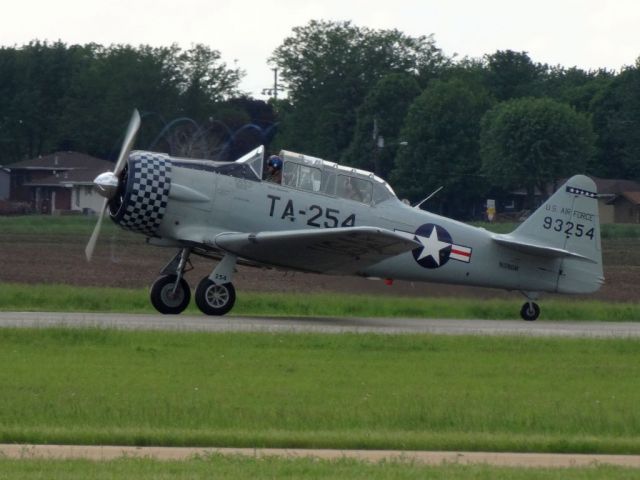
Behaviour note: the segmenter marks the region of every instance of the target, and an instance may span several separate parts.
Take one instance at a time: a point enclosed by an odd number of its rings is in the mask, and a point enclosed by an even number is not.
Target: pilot
[[[346,198],[358,201],[363,201],[363,196],[350,177],[346,177],[346,181],[344,186],[345,194]]]
[[[276,155],[272,155],[267,162],[267,181],[280,184],[282,177],[282,170],[283,162],[281,158]]]

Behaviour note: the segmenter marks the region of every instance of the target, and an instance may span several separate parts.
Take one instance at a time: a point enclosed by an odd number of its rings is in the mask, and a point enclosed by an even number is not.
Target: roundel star
[[[412,238],[420,243],[421,246],[413,250],[412,254],[416,262],[423,268],[433,269],[441,267],[449,261],[453,246],[453,242],[450,234],[441,226],[429,223],[424,224],[417,228]]]
[[[416,238],[423,246],[422,250],[417,258],[418,261],[430,256],[438,267],[440,264],[440,253],[443,249],[451,247],[451,243],[439,240],[437,228],[434,224],[429,236],[423,236],[416,234]]]

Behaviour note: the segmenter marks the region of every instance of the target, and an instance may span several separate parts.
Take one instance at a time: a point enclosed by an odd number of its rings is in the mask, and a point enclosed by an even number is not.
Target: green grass
[[[0,234],[28,234],[35,233],[81,235],[89,235],[95,225],[96,216],[69,215],[61,216],[39,215],[28,215],[24,216],[0,216]],[[606,224],[601,226],[601,235],[603,239],[636,238],[640,238],[640,224]],[[471,222],[472,225],[485,228],[495,233],[509,233],[517,227],[519,223],[505,223]],[[108,229],[119,229],[111,222],[105,221],[102,227]]]
[[[206,446],[460,450],[544,452],[640,453],[640,340],[541,339],[513,337],[479,337],[288,334],[150,332],[80,329],[23,330],[0,329],[0,443],[37,443]]]
[[[76,479],[108,480],[126,478],[162,480],[199,479],[232,479],[237,480],[270,478],[357,479],[377,480],[400,479],[466,480],[471,479],[514,480],[564,480],[617,479],[622,480],[639,478],[637,470],[606,466],[564,469],[524,469],[491,467],[483,465],[473,466],[454,465],[426,466],[406,461],[391,461],[373,464],[344,459],[334,461],[311,459],[279,459],[274,457],[254,458],[212,455],[185,461],[156,461],[148,459],[121,459],[103,462],[95,462],[83,460],[14,460],[0,459],[0,479],[25,480],[46,478],[71,480]]]
[[[97,216],[72,215],[27,215],[23,216],[0,216],[0,234],[62,234],[74,236],[77,235],[90,235],[96,223]],[[110,221],[104,221],[102,227],[108,230],[119,228]]]
[[[519,319],[519,310],[524,300],[501,300],[434,298],[427,298],[330,294],[289,294],[239,292],[233,314],[246,315],[337,317],[401,317],[426,318]],[[149,301],[147,289],[131,289],[83,287],[64,285],[37,285],[3,284],[0,290],[0,311],[50,311],[156,313]],[[544,300],[540,320],[637,321],[640,317],[640,303],[610,303],[594,301],[554,300]],[[193,302],[186,313],[200,314]]]
[[[607,224],[601,226],[601,237],[604,239],[610,239],[633,238],[637,239],[640,238],[640,225],[636,224]]]

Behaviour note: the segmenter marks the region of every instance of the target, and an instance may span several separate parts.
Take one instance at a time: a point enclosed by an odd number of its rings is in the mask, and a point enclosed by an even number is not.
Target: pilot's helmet
[[[278,156],[276,155],[272,155],[268,160],[267,165],[274,168],[274,169],[279,170],[282,168],[283,163],[282,159]]]

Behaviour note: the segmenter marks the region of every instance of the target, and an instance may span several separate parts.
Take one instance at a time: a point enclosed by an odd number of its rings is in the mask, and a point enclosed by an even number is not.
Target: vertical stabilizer
[[[563,258],[559,274],[557,291],[563,293],[589,293],[597,290],[604,281],[603,275],[597,188],[592,179],[583,175],[577,175],[572,177],[563,185],[537,210],[509,236],[516,242],[529,243],[566,252]]]

